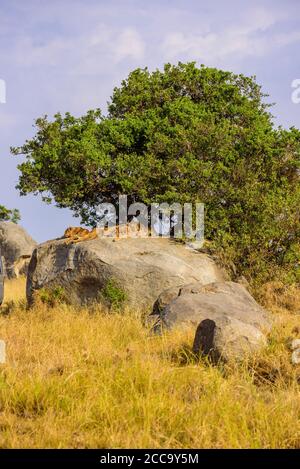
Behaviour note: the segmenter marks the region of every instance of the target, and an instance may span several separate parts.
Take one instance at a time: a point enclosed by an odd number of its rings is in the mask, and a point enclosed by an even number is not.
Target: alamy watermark
[[[1,79],[0,80],[0,104],[5,104],[6,102],[6,84],[5,80]]]
[[[204,241],[204,203],[176,203],[170,204],[166,203],[153,203],[149,206],[139,202],[133,203],[128,206],[128,195],[120,195],[116,204],[108,203],[103,203],[98,206],[96,212],[98,221],[97,230],[99,236],[103,236],[120,238],[137,237],[162,237],[191,240],[201,246]]]
[[[294,79],[291,84],[291,87],[295,89],[294,90],[291,95],[291,99],[294,104],[299,104],[300,102],[300,79]]]

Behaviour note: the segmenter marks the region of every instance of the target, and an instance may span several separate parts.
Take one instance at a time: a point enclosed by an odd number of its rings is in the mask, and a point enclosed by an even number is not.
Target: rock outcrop
[[[0,250],[5,262],[6,275],[10,278],[15,278],[22,274],[26,275],[30,259],[33,251],[37,244],[23,227],[12,222],[0,222]]]
[[[169,329],[177,327],[193,327],[196,331],[194,346],[194,352],[210,356],[215,361],[221,358],[227,360],[231,357],[242,358],[245,354],[259,349],[266,341],[266,332],[271,328],[271,320],[269,315],[254,299],[244,286],[234,282],[228,281],[224,282],[215,282],[204,285],[198,282],[178,288],[171,288],[161,293],[154,305],[153,314],[159,316],[154,330],[157,332],[164,328]]]
[[[112,289],[107,287],[113,285],[125,294],[118,297],[125,299],[125,304],[151,311],[155,300],[162,291],[168,288],[196,281],[202,285],[216,281],[224,281],[224,275],[209,256],[198,252],[172,240],[160,238],[155,239],[147,238],[129,238],[116,241],[112,238],[100,237],[95,240],[66,245],[65,239],[50,241],[40,245],[34,250],[30,264],[27,280],[27,295],[28,303],[32,302],[34,292],[44,287],[49,288],[56,286],[63,287],[68,303],[82,305],[102,300],[104,295],[109,301],[109,295]]]

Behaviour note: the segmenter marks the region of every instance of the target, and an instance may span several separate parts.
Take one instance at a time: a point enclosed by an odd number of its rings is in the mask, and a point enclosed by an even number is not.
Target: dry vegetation
[[[259,293],[261,299],[274,313],[276,321],[267,349],[247,363],[213,367],[204,361],[197,361],[189,351],[193,337],[173,332],[160,337],[153,337],[141,323],[139,315],[128,312],[124,315],[103,313],[100,309],[76,311],[61,304],[51,308],[41,303],[33,310],[26,310],[24,298],[25,280],[7,282],[6,289],[6,302],[0,316],[0,338],[5,340],[7,345],[7,363],[0,366],[0,448],[38,447],[107,448],[111,447],[202,448],[260,448],[300,448],[300,367],[291,365],[288,344],[292,337],[300,337],[300,323],[298,314],[300,309],[300,292],[296,288],[285,289],[279,284],[266,285]]]

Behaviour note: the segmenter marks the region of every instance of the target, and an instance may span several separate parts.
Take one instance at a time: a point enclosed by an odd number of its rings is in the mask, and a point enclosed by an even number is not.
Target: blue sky
[[[114,87],[134,68],[147,66],[151,69],[160,68],[165,62],[194,61],[240,73],[257,76],[257,80],[270,95],[269,101],[277,103],[273,109],[277,123],[287,127],[294,125],[300,128],[300,105],[292,102],[292,81],[300,77],[300,0],[245,1],[187,0],[164,1],[124,0],[120,1],[86,0],[0,0],[0,78],[6,82],[6,103],[0,105],[0,203],[11,208],[16,207],[21,210],[22,224],[34,238],[40,241],[60,236],[68,225],[78,224],[69,211],[45,205],[38,196],[20,197],[15,187],[18,179],[17,165],[22,159],[10,156],[9,147],[20,145],[35,132],[32,125],[35,118],[45,114],[51,116],[58,111],[80,115],[89,109],[100,107],[104,110]]]

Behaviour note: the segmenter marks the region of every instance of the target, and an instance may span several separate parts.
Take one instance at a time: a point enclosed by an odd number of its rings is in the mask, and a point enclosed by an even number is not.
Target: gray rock
[[[0,247],[1,255],[4,257],[6,274],[10,278],[20,277],[19,275],[27,273],[28,265],[33,251],[37,244],[25,230],[21,226],[11,222],[0,222]]]
[[[201,285],[225,279],[223,273],[209,256],[200,253],[172,240],[160,238],[131,238],[116,240],[106,237],[101,237],[97,239],[67,246],[64,240],[55,240],[39,245],[34,252],[29,267],[29,271],[27,279],[27,295],[28,303],[32,302],[34,292],[42,287],[63,286],[68,301],[72,304],[86,304],[100,300],[107,285],[111,280],[126,294],[126,304],[144,309],[151,310],[156,299],[163,290],[188,283],[198,281]]]
[[[159,318],[154,327],[154,332],[159,332],[163,329],[182,328],[197,328],[193,349],[196,354],[208,355],[215,361],[221,359],[228,360],[232,358],[241,359],[247,354],[257,350],[266,343],[265,333],[270,330],[271,322],[269,314],[257,303],[244,286],[234,282],[226,281],[224,282],[214,282],[210,284],[204,285],[197,282],[177,288],[173,288],[163,292],[155,303],[153,311]]]
[[[269,329],[271,324],[270,317],[266,311],[257,303],[244,286],[234,282],[227,281],[225,282],[215,282],[204,285],[198,282],[162,292],[160,296],[155,303],[155,308],[152,314],[159,314],[162,326],[170,329],[176,326],[192,325],[197,327],[200,322],[206,319],[210,319],[214,320],[229,316],[260,329]]]
[[[225,316],[215,320],[207,319],[203,320],[199,325],[196,331],[193,347],[193,352],[197,355],[207,355],[215,364],[220,360],[227,361],[235,359],[242,359],[260,349],[261,347],[266,345],[266,338],[264,334],[255,327],[251,325],[229,316]]]

